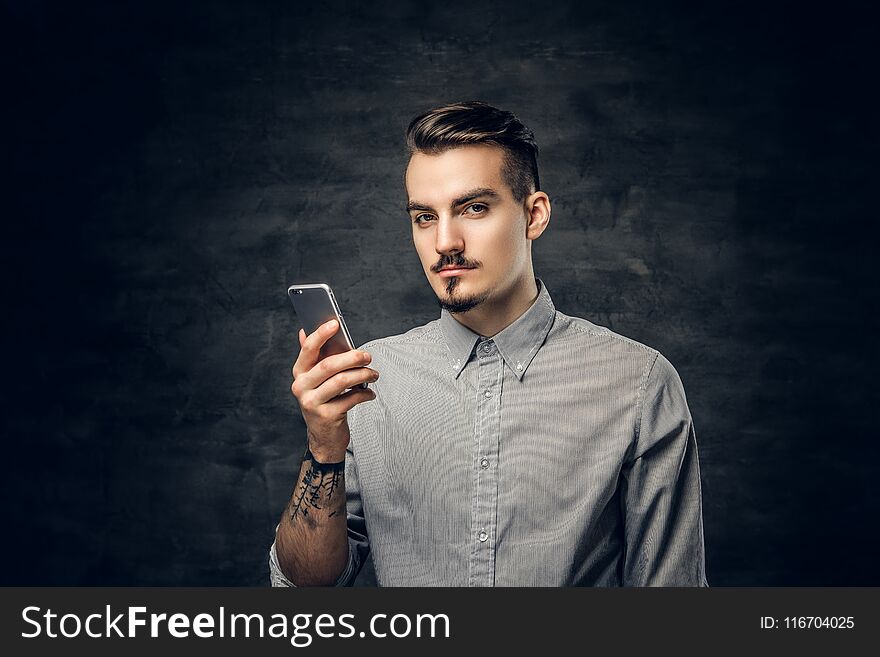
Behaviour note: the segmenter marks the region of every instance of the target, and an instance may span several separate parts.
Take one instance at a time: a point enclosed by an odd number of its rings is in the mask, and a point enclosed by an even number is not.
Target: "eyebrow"
[[[483,187],[471,190],[456,198],[452,202],[450,207],[455,208],[475,199],[482,197],[487,197],[495,199],[501,199],[500,194],[492,188]],[[416,201],[410,201],[406,206],[405,210],[409,213],[415,210],[422,211],[434,211],[434,209],[428,205],[420,203]]]

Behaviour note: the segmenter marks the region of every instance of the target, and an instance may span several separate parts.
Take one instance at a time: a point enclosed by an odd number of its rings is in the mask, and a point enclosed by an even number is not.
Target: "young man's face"
[[[502,177],[504,151],[499,147],[481,144],[458,147],[438,155],[412,154],[406,173],[406,187],[409,199],[408,209],[412,225],[413,240],[426,275],[442,307],[452,312],[465,312],[489,299],[503,297],[531,266],[525,207],[513,199],[512,191]],[[445,272],[440,269],[455,265],[466,268]]]

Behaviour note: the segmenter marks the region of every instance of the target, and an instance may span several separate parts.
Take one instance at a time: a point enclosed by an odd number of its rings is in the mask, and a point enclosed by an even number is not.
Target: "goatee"
[[[446,292],[450,295],[448,299],[438,298],[438,302],[441,308],[453,314],[466,312],[482,303],[488,297],[489,293],[475,294],[463,297],[456,297],[454,293],[458,285],[458,277],[451,277],[446,284]]]

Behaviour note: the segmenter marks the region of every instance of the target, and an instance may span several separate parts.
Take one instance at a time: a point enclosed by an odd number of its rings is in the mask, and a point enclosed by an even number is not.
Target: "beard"
[[[460,279],[456,276],[448,278],[445,287],[445,291],[449,297],[444,298],[438,297],[438,303],[442,309],[444,309],[453,314],[466,312],[482,303],[490,296],[488,291],[481,294],[461,295],[456,294]]]

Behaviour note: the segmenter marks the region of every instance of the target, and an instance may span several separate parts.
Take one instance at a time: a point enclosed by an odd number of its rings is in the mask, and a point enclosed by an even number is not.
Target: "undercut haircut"
[[[505,152],[501,173],[504,180],[511,189],[514,199],[521,204],[529,194],[540,190],[537,161],[538,147],[533,133],[513,113],[498,109],[480,101],[468,101],[449,104],[432,109],[414,118],[406,129],[406,144],[410,155],[421,153],[429,155],[438,155],[454,148],[472,144],[492,144],[501,147]]]

